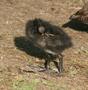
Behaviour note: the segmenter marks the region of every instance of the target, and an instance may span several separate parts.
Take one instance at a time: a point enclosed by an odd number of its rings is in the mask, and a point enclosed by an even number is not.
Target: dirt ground
[[[62,26],[69,21],[69,17],[83,6],[83,4],[82,0],[0,0],[0,90],[88,90],[88,29],[87,31],[85,30],[76,29],[68,27],[65,28],[63,27]],[[72,47],[67,49],[63,52],[64,56],[64,67],[65,71],[63,72],[61,76],[57,76],[56,73],[46,72],[37,72],[38,66],[42,66],[43,62],[43,60],[40,60],[36,57],[32,56],[21,50],[15,45],[15,39],[18,38],[25,37],[25,27],[28,20],[34,19],[35,18],[40,18],[50,22],[51,23],[58,26],[62,27],[64,31],[65,32],[71,37],[73,45]],[[33,72],[29,72],[30,69]],[[25,71],[26,69],[26,73]],[[28,73],[27,71],[28,69]],[[34,73],[33,71],[34,69]]]

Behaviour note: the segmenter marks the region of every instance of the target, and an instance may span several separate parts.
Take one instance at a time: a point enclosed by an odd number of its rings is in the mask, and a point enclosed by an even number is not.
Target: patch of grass
[[[36,90],[35,86],[36,88],[36,82],[32,81],[31,83],[28,83],[24,81],[23,82],[17,81],[16,80],[13,84],[13,89],[16,90]]]
[[[66,85],[62,84],[58,83],[60,84],[54,82],[51,80],[47,80],[36,78],[38,79],[35,78],[34,80],[33,78],[29,81],[28,81],[22,77],[17,78],[19,77],[16,78],[18,79],[13,80],[12,85],[12,90],[38,90],[40,86],[40,90],[42,90],[41,86],[42,88],[43,86],[44,90],[48,89],[46,90],[68,90],[65,88],[70,88]]]
[[[37,82],[34,80],[33,80],[30,82],[29,82],[25,80],[14,80],[12,86],[13,90],[36,90],[36,88]]]

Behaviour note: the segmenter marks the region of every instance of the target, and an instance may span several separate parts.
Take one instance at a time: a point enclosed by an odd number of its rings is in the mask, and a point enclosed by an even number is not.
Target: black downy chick
[[[48,25],[45,21],[44,23],[41,19],[34,19],[32,23],[31,28],[26,30],[26,34],[29,41],[31,42],[37,47],[43,50],[46,54],[45,65],[44,63],[46,71],[48,68],[49,63],[52,62],[53,62],[58,70],[58,72],[62,72],[63,70],[63,55],[61,53],[64,49],[70,47],[72,45],[70,41],[68,45],[67,38],[69,42],[70,40],[70,39],[67,35],[66,36],[64,32],[61,31],[63,30],[59,28],[59,30],[58,30],[54,28],[49,23]]]

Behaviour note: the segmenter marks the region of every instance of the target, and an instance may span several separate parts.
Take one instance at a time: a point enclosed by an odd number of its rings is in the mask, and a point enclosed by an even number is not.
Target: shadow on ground
[[[86,32],[88,33],[88,25],[86,24],[84,24],[78,21],[72,20],[68,22],[63,25],[62,27],[67,28],[68,27],[73,29],[77,31]]]
[[[25,37],[16,37],[14,41],[15,41],[15,44],[17,48],[21,50],[26,52],[28,54],[32,56],[37,57],[43,59],[41,58],[45,58],[44,55],[45,57],[45,52],[41,49],[33,45],[31,42],[27,41]]]

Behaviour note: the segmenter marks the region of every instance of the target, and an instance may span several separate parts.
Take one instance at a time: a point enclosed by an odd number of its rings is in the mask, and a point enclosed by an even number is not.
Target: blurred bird
[[[75,20],[81,22],[85,24],[88,24],[88,2],[82,7],[84,8],[82,8],[70,17],[71,20]]]

